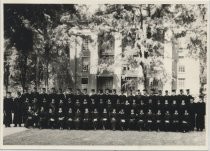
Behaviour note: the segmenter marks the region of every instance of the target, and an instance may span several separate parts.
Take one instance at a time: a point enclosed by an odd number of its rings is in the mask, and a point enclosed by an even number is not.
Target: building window
[[[89,66],[90,58],[88,57],[83,57],[82,60],[82,71],[84,72],[88,72],[89,70]]]
[[[82,78],[81,80],[81,84],[88,84],[88,78]]]
[[[84,39],[83,37],[82,47],[82,51],[88,51],[88,38],[86,36]]]
[[[185,71],[185,66],[183,65],[179,65],[178,70],[179,73],[184,73]]]
[[[178,87],[181,88],[185,88],[185,78],[178,78]]]

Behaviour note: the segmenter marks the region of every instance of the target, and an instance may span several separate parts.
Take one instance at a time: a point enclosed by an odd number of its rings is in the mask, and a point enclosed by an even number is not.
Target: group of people
[[[205,104],[204,99],[201,95],[197,103],[194,102],[194,98],[190,95],[190,91],[188,88],[185,95],[183,90],[180,90],[180,94],[176,94],[176,90],[172,90],[171,96],[166,89],[164,96],[161,90],[158,91],[152,90],[152,94],[148,95],[147,90],[143,90],[143,94],[138,90],[134,93],[130,90],[126,96],[124,90],[119,94],[117,94],[115,89],[112,90],[106,89],[104,93],[101,89],[97,94],[93,88],[90,95],[87,93],[87,89],[83,89],[82,93],[78,88],[75,93],[70,87],[64,94],[61,88],[57,94],[55,87],[54,89],[53,87],[51,93],[47,93],[45,88],[42,88],[42,92],[40,94],[35,87],[34,89],[30,94],[26,88],[24,93],[17,92],[17,96],[13,100],[9,91],[4,99],[4,123],[7,128],[13,123],[15,127],[24,123],[24,126],[28,128],[32,127],[56,129],[83,129],[87,130],[92,129],[130,130],[149,131],[178,131],[185,132],[197,130],[202,132],[205,127]],[[13,119],[12,117],[12,113],[14,113]]]

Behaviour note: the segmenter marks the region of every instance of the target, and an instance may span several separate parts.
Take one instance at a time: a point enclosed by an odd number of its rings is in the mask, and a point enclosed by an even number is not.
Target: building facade
[[[133,69],[126,65],[116,61],[122,56],[122,35],[119,33],[114,33],[111,38],[113,38],[112,43],[106,43],[110,46],[105,50],[101,49],[100,42],[107,39],[99,34],[99,33],[87,30],[82,31],[75,31],[75,33],[82,33],[83,36],[75,36],[73,41],[70,45],[70,64],[72,72],[73,82],[71,87],[76,88],[82,89],[87,88],[89,93],[91,89],[116,89],[118,92],[125,87],[125,83],[132,82],[126,87],[135,90],[139,89],[143,91],[144,86],[140,80],[143,75],[142,69],[141,67]],[[173,35],[171,31],[166,32],[167,37],[164,41],[164,52],[163,61],[165,70],[170,79],[162,84],[162,87],[156,87],[156,89],[167,90],[171,91],[173,89],[190,89],[192,94],[198,95],[199,91],[199,61],[193,58],[187,57],[187,49],[181,46],[174,40]],[[110,71],[108,70],[104,70],[104,68],[110,68],[108,67],[114,63],[114,70]],[[104,66],[103,70],[100,69]]]

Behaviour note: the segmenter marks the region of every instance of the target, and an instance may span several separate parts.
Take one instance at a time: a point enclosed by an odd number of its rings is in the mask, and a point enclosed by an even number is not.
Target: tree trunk
[[[36,60],[36,78],[35,85],[37,88],[38,90],[39,86],[39,60],[40,60],[38,55],[38,51],[35,53],[37,53]]]
[[[22,64],[21,77],[21,81],[22,89],[25,90],[26,85],[27,81],[26,77],[27,69],[27,58],[28,60],[26,53],[25,55],[24,53],[23,58],[24,56]]]

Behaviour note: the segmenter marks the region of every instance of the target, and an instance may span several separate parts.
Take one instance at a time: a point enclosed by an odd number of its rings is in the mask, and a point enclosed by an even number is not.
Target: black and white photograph
[[[208,91],[207,78],[209,66],[207,56],[208,42],[208,3],[167,3],[140,3],[131,3],[127,2],[120,4],[118,0],[113,3],[99,2],[91,3],[36,3],[13,3],[5,1],[2,5],[3,19],[2,54],[3,81],[1,102],[2,106],[1,116],[2,120],[1,127],[3,141],[2,148],[18,146],[17,149],[32,146],[36,148],[44,147],[55,148],[82,146],[101,147],[117,147],[134,146],[138,149],[153,146],[155,151],[160,146],[166,146],[170,149],[182,146],[182,150],[188,147],[194,148],[207,146],[208,119],[207,113]]]

